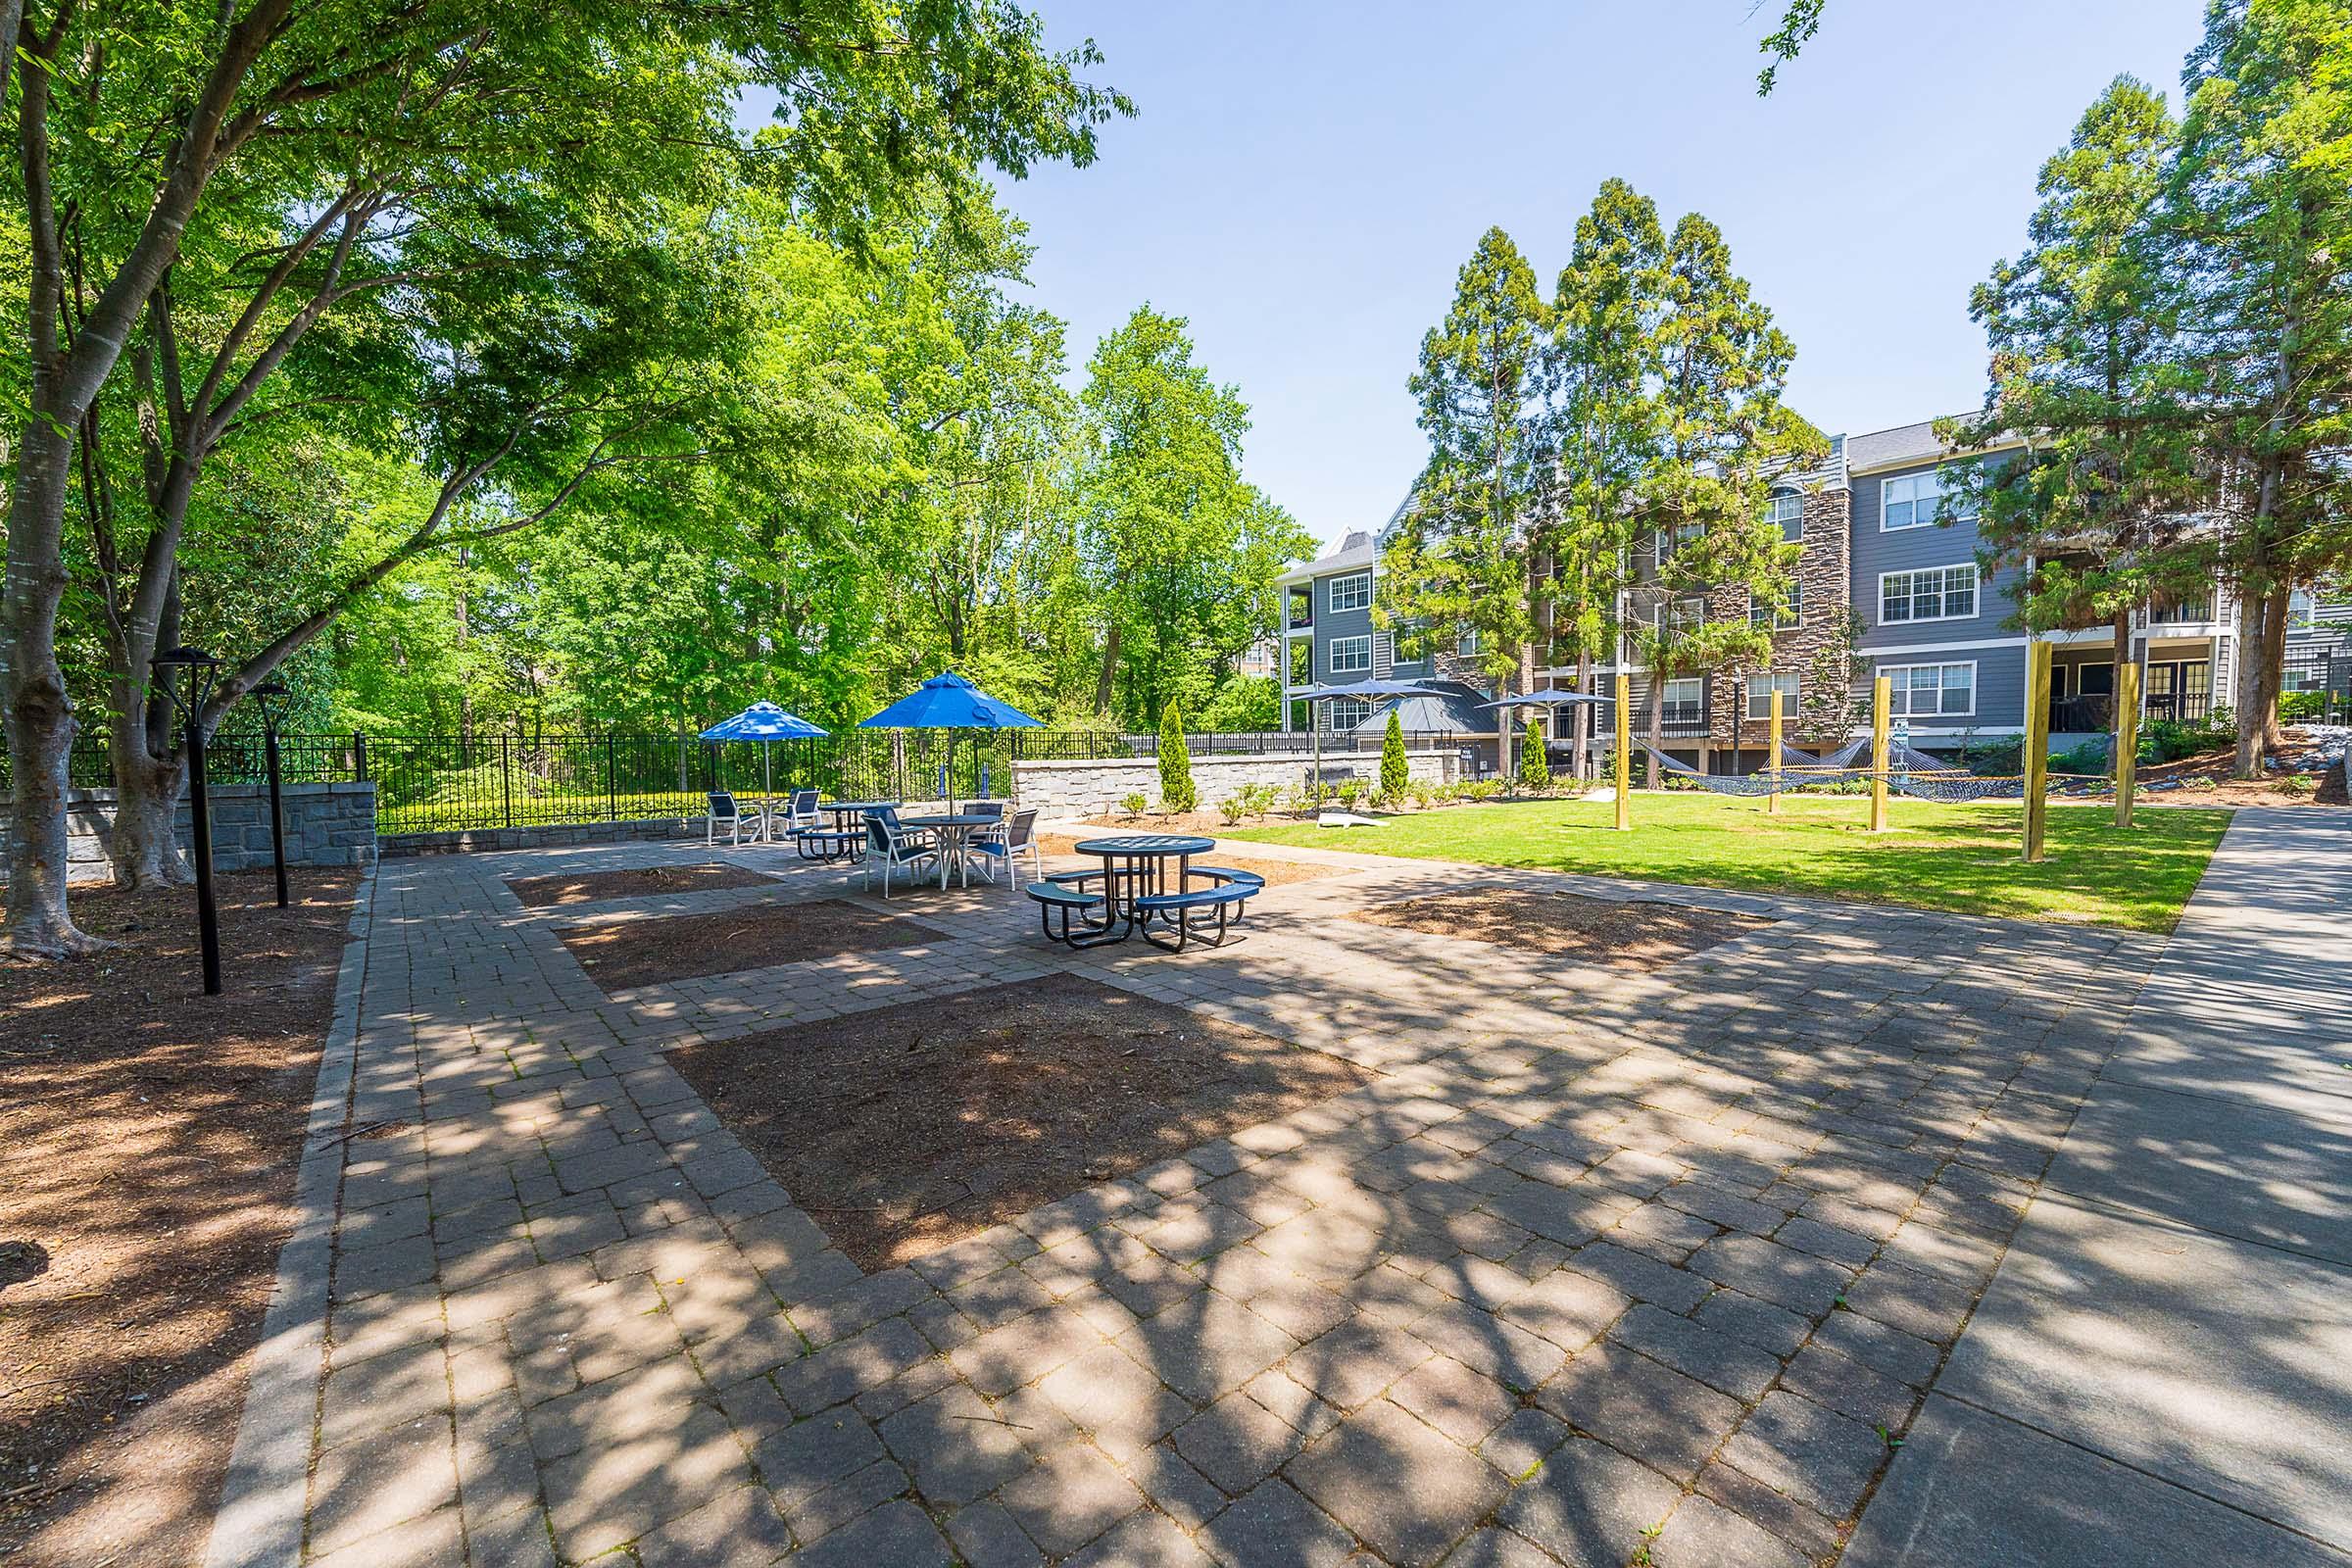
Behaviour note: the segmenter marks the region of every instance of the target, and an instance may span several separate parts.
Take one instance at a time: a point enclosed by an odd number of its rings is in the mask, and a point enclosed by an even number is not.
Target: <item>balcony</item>
[[[2052,733],[2102,733],[2110,730],[2114,724],[2112,697],[2103,693],[2053,698],[2050,703],[2049,728]]]

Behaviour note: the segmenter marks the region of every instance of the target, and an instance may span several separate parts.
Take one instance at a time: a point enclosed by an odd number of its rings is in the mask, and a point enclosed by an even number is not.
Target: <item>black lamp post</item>
[[[270,800],[277,906],[282,908],[288,906],[289,899],[283,834],[278,726],[290,702],[291,692],[281,681],[270,679],[252,688],[249,694],[260,708],[265,733],[265,752]]]
[[[208,804],[205,744],[202,715],[217,679],[220,662],[200,649],[183,646],[173,648],[152,660],[153,671],[181,718],[189,769],[190,807],[205,994],[218,996],[222,990]]]

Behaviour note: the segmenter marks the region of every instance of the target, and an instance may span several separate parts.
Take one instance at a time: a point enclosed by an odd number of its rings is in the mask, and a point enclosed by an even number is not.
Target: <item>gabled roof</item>
[[[1860,471],[1935,462],[1961,455],[1937,439],[1932,419],[1850,437],[1845,444],[1846,462],[1851,470]],[[1995,447],[2022,444],[2006,438]]]
[[[1338,550],[1317,560],[1293,566],[1276,579],[1278,586],[1312,580],[1325,575],[1374,566],[1378,562],[1379,548],[1371,534],[1361,531],[1348,533]]]

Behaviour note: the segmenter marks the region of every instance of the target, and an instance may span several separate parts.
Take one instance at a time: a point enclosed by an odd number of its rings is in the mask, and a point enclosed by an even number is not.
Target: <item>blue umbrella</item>
[[[1044,726],[1043,721],[989,696],[964,678],[950,671],[925,680],[917,690],[861,721],[859,727],[908,729],[944,729],[950,731],[949,775],[952,781],[953,731],[963,729],[996,730]],[[956,804],[951,792],[948,803],[952,813]]]
[[[701,732],[701,738],[707,741],[753,740],[761,742],[764,792],[772,796],[772,769],[768,743],[778,740],[820,738],[828,735],[827,731],[783,710],[775,704],[763,701],[756,703],[739,713]]]
[[[1440,695],[1418,681],[1389,679],[1367,679],[1349,684],[1325,684],[1312,687],[1298,695],[1309,704],[1311,740],[1313,749],[1312,780],[1319,787],[1321,777],[1320,745],[1320,727],[1312,722],[1314,704],[1342,699],[1351,699],[1376,703],[1387,698]]]

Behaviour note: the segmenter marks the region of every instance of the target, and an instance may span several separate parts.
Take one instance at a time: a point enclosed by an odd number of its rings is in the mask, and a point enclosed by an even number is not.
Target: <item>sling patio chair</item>
[[[706,840],[707,847],[715,845],[717,833],[723,829],[729,833],[731,844],[741,847],[746,820],[731,791],[713,790],[707,792],[708,807]],[[759,837],[756,823],[754,829],[755,840]]]
[[[881,873],[883,898],[889,898],[892,875],[902,867],[907,868],[911,886],[914,866],[937,862],[938,848],[926,838],[909,833],[898,824],[895,810],[880,808],[865,814],[865,850],[860,861],[865,887],[870,892],[877,868]]]
[[[1044,879],[1041,853],[1034,827],[1040,812],[1034,808],[1014,812],[994,828],[983,830],[974,836],[969,848],[980,858],[975,863],[992,883],[997,879],[997,864],[1001,861],[1011,875],[1011,885],[1018,889],[1020,857],[1026,856],[1032,866],[1032,882]]]

